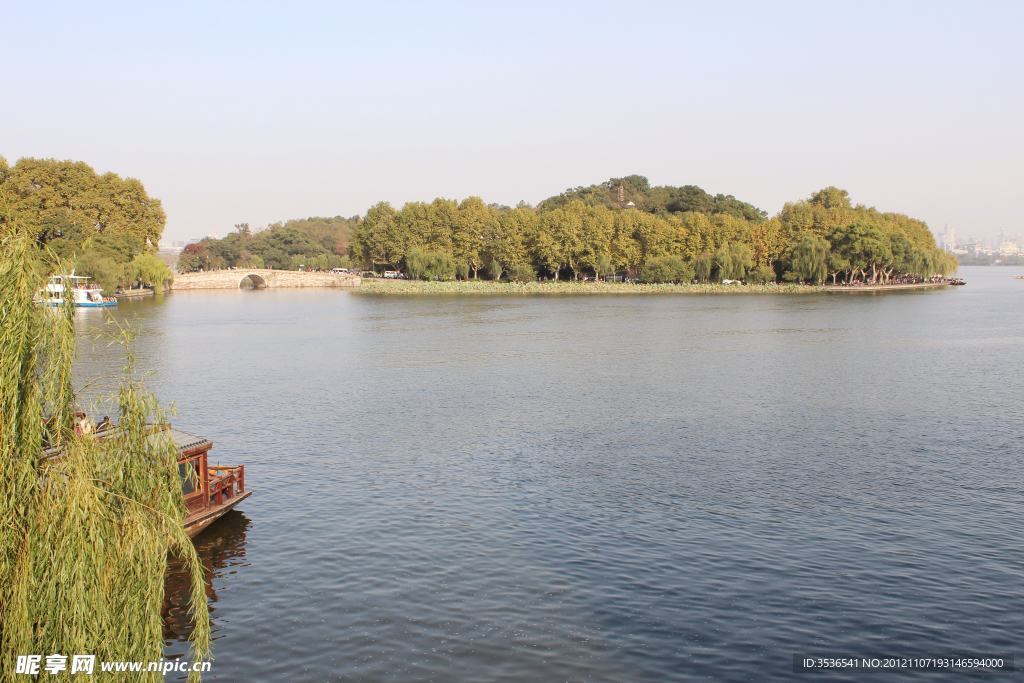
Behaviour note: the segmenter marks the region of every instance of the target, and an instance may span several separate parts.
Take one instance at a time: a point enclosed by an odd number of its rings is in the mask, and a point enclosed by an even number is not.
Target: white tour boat
[[[97,284],[90,284],[85,282],[91,278],[83,276],[76,276],[73,271],[71,275],[59,275],[51,276],[47,285],[39,294],[37,300],[41,305],[59,306],[63,303],[65,294],[71,292],[73,306],[78,307],[101,307],[118,305],[115,297],[102,297],[102,287]]]

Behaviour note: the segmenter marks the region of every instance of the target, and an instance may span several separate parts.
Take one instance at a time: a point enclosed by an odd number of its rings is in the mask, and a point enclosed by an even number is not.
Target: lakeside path
[[[434,281],[363,279],[360,287],[352,289],[353,293],[376,294],[613,294],[660,294],[667,293],[690,294],[800,294],[830,292],[870,292],[936,288],[950,286],[946,283],[938,284],[933,283],[847,287],[795,285],[790,284],[752,285],[729,285],[714,283],[690,284],[640,284],[564,281],[529,282],[525,283],[509,282],[496,282],[485,280],[455,281]]]

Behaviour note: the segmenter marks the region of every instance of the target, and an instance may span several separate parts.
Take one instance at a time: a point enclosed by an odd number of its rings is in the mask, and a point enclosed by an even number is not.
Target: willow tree
[[[793,270],[802,280],[822,284],[828,274],[829,243],[823,239],[809,235],[801,240],[793,250],[792,262]]]
[[[714,256],[709,253],[705,252],[700,254],[693,260],[693,264],[696,278],[701,282],[705,282],[709,280],[713,271],[714,265]]]
[[[166,415],[135,373],[129,329],[120,329],[120,339],[127,344],[127,364],[115,395],[119,413],[113,434],[101,441],[74,432],[75,404],[71,373],[75,344],[74,320],[70,300],[60,309],[37,307],[31,299],[42,283],[30,262],[31,238],[25,229],[0,236],[0,517],[0,680],[17,681],[14,664],[20,655],[67,656],[65,676],[70,675],[74,655],[93,655],[96,661],[157,661],[163,658],[161,606],[169,550],[182,556],[192,571],[191,610],[195,619],[192,647],[193,662],[209,657],[209,624],[201,563],[182,526],[186,512],[173,444],[150,426],[164,422]],[[130,680],[162,681],[162,673],[132,674]]]
[[[754,265],[752,250],[745,244],[738,242],[731,242],[722,245],[713,256],[713,260],[718,269],[718,279],[744,279],[747,269]]]
[[[405,259],[408,276],[414,279],[422,279],[426,271],[428,262],[429,254],[423,250],[417,247],[410,250]]]
[[[167,282],[173,282],[173,274],[165,261],[152,254],[143,254],[136,257],[126,268],[126,274],[128,280],[141,282],[144,286],[151,286],[158,289]]]
[[[937,259],[936,269],[936,273],[944,278],[957,273],[959,262],[956,256],[947,252],[939,252]]]
[[[911,272],[914,275],[924,279],[929,277],[934,274],[935,270],[936,255],[927,249],[917,248],[913,252],[910,258]]]

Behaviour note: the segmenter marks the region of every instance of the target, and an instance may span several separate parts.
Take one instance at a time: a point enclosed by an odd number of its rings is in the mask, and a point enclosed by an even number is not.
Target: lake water
[[[806,295],[384,296],[325,290],[196,291],[119,305],[115,315],[140,321],[139,366],[158,370],[151,384],[163,401],[177,403],[176,426],[214,441],[211,462],[244,463],[252,498],[195,540],[209,565],[215,660],[208,681],[699,681],[863,680],[863,676],[793,674],[793,653],[1020,653],[1024,627],[1024,477],[1021,392],[1024,385],[1024,282],[1020,268],[962,268],[968,286],[940,291]],[[168,652],[185,653],[181,576],[169,580]],[[121,367],[117,351],[82,343],[79,378]],[[1023,680],[1019,673],[972,676],[930,673],[872,674],[871,681]],[[81,311],[83,325],[101,320],[97,311]]]

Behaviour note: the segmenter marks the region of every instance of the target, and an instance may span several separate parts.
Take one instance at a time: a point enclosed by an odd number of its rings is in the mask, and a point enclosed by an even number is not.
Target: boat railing
[[[208,479],[210,502],[219,505],[223,504],[225,498],[229,499],[244,492],[244,465],[229,467],[219,465],[210,467]]]

